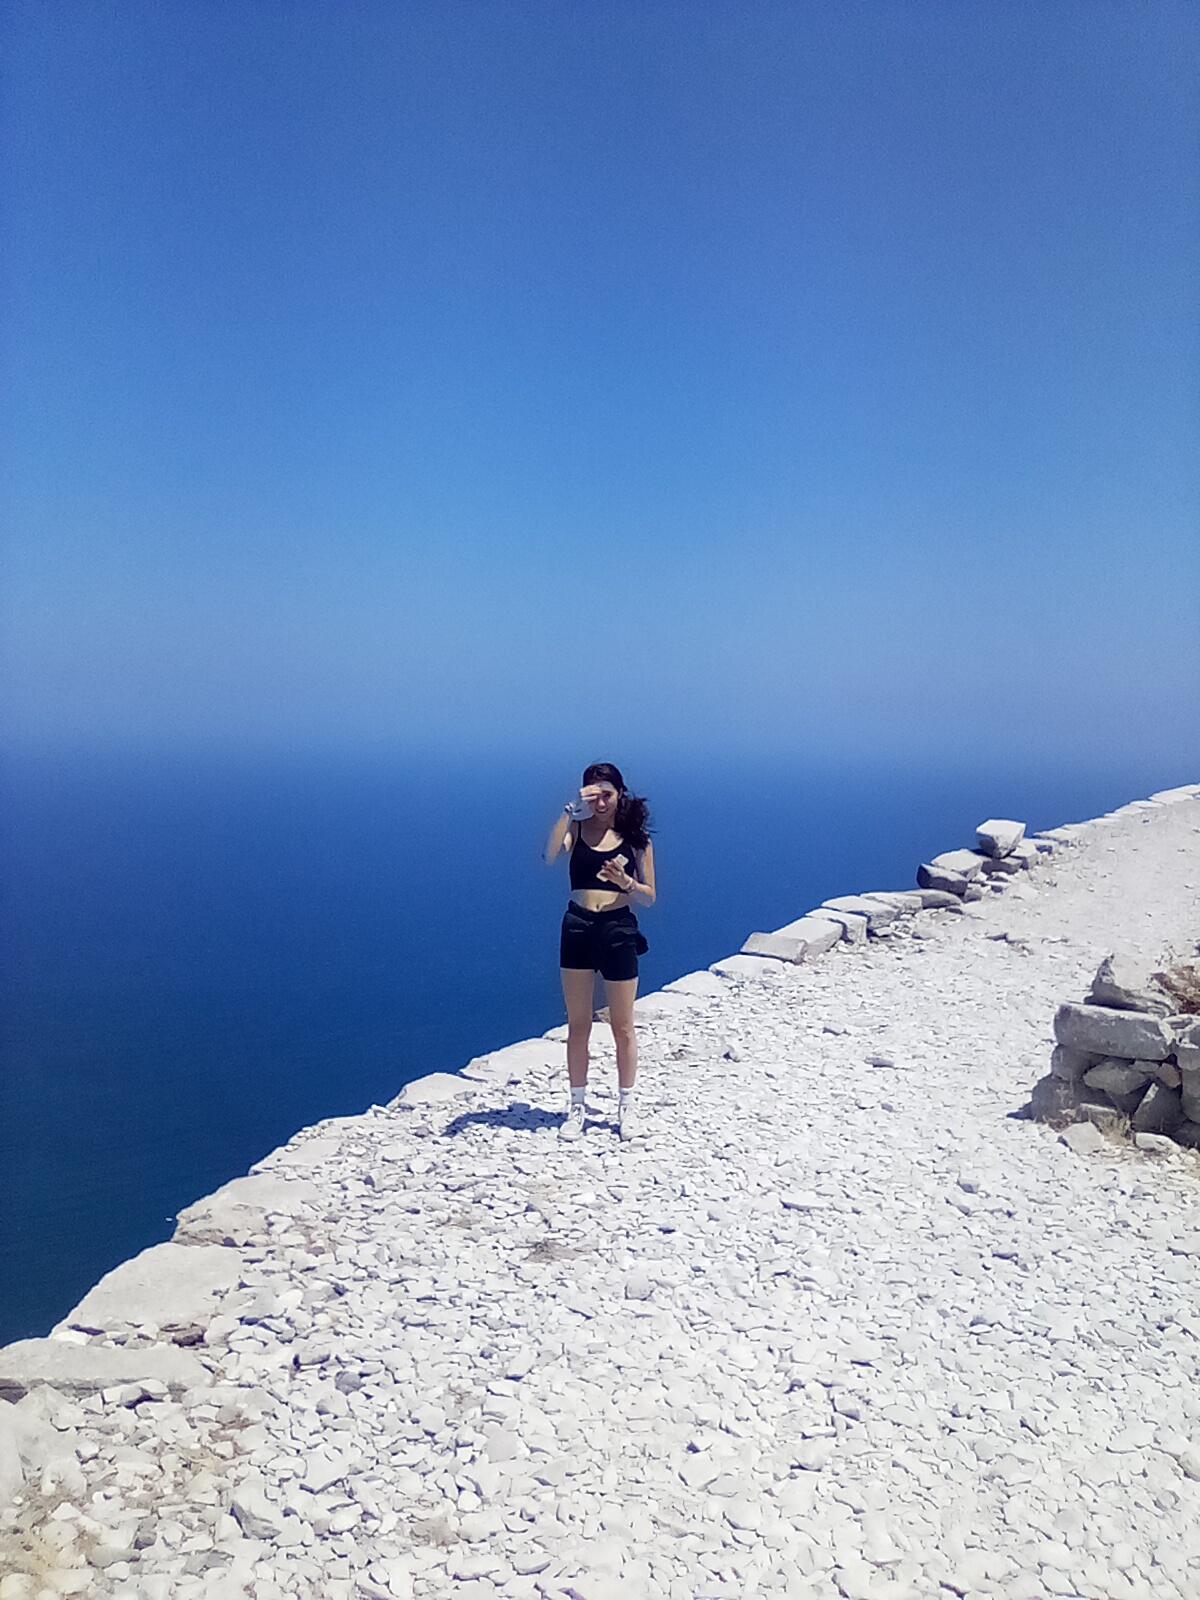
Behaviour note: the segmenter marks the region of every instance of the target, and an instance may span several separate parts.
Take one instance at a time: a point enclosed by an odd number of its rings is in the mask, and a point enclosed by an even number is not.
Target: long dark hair
[[[650,842],[649,807],[646,798],[631,794],[619,769],[612,763],[600,762],[589,765],[583,772],[583,786],[600,782],[608,782],[619,792],[614,827],[624,840],[640,851],[645,849]]]

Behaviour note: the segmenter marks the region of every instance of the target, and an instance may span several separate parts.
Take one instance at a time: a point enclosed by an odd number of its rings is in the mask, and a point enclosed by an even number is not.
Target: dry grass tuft
[[[1200,963],[1184,963],[1153,974],[1154,979],[1171,997],[1176,1004],[1179,1013],[1200,1015]]]

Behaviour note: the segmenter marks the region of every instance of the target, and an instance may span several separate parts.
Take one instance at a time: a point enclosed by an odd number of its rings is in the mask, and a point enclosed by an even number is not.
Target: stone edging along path
[[[1114,950],[1156,960],[1193,954],[1200,927],[1200,785],[1024,842],[997,822],[976,850],[923,863],[916,890],[842,897],[639,1002],[647,1138],[631,1146],[615,1139],[611,1036],[596,1028],[592,1124],[580,1145],[557,1141],[564,1071],[561,1029],[408,1086],[392,1104],[305,1130],[253,1170],[182,1212],[175,1237],[115,1269],[46,1338],[0,1349],[0,1600],[74,1594],[126,1600],[728,1600],[775,1595],[801,1599],[1195,1600],[1200,1582],[1200,1157],[1186,1149],[1150,1154],[1106,1140],[1082,1152],[1021,1112],[1053,1049],[1053,1014]]]

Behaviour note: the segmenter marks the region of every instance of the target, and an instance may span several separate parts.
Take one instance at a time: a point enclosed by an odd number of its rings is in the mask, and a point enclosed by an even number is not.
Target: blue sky
[[[578,749],[1080,752],[1112,740],[1154,765],[1199,742],[1200,701],[1197,261],[1200,257],[1200,13],[1191,4],[997,3],[677,4],[39,3],[7,11],[3,292],[5,568],[3,728],[13,740],[477,747],[556,740]]]

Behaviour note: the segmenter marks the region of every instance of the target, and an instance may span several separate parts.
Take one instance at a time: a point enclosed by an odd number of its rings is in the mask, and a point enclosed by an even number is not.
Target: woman
[[[647,828],[648,802],[629,793],[619,769],[610,763],[594,763],[585,770],[578,800],[566,803],[550,834],[544,859],[549,863],[569,851],[571,898],[563,918],[560,940],[560,969],[568,1017],[567,1056],[571,1103],[559,1135],[570,1140],[583,1136],[590,1032],[593,1018],[595,972],[605,979],[618,1070],[620,1138],[637,1137],[634,1102],[638,1055],[632,1015],[638,980],[638,956],[648,949],[632,907],[653,904],[656,897],[654,855]]]

